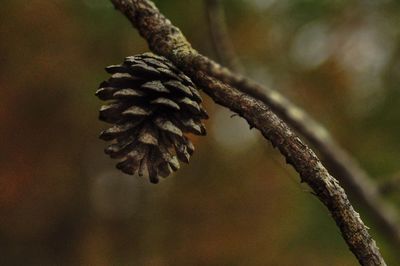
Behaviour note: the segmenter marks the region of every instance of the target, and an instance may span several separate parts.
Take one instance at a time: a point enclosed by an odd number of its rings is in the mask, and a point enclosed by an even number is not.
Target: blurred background
[[[311,193],[307,186],[300,184],[298,176],[256,130],[250,130],[246,122],[214,103],[204,94],[205,105],[212,117],[207,121],[208,137],[192,138],[197,150],[190,164],[158,185],[151,185],[147,179],[122,175],[114,167],[115,162],[103,155],[104,143],[96,137],[107,126],[96,119],[101,102],[93,95],[99,83],[108,77],[103,68],[108,65],[119,63],[126,56],[148,51],[146,44],[123,16],[113,8],[108,0],[86,0],[28,1],[2,1],[0,14],[0,265],[358,265],[325,208]],[[281,92],[320,121],[381,185],[399,174],[400,140],[400,2],[395,0],[334,0],[225,0],[224,4],[228,28],[234,47],[248,76]],[[155,3],[186,35],[195,48],[212,58],[217,58],[210,40],[203,0],[159,1]],[[368,211],[356,205],[389,265],[400,265],[400,254],[368,217]],[[400,199],[398,190],[384,196],[400,210]]]

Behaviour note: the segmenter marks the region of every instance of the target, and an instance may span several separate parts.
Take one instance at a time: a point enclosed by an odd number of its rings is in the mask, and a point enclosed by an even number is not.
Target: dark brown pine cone
[[[105,70],[112,75],[108,80],[101,83],[96,95],[102,100],[110,100],[110,103],[101,107],[99,118],[104,121],[114,125],[100,134],[100,138],[107,141],[114,141],[104,151],[112,158],[122,159],[116,166],[123,172],[132,175],[137,173],[141,176],[148,174],[151,182],[156,184],[159,180],[159,176],[166,177],[180,168],[179,161],[187,163],[194,150],[194,146],[184,134],[189,132],[198,135],[206,135],[206,130],[200,119],[207,119],[208,115],[201,105],[201,97],[193,82],[167,59],[150,53],[146,53],[126,58],[123,64],[109,66]]]

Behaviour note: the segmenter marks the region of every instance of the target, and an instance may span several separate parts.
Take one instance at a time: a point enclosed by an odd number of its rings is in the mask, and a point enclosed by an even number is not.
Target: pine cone
[[[110,103],[101,107],[99,116],[101,120],[115,125],[100,133],[100,138],[107,141],[114,141],[104,151],[112,158],[122,159],[116,167],[125,173],[133,175],[137,172],[141,176],[148,174],[151,183],[159,182],[159,176],[166,177],[170,175],[172,171],[177,171],[180,167],[179,161],[187,163],[194,150],[193,144],[183,133],[193,133],[197,135],[206,135],[206,130],[200,119],[207,119],[208,115],[201,105],[201,96],[192,81],[182,72],[175,67],[168,59],[149,53],[127,57],[123,64],[109,66],[105,70],[112,75],[108,80],[101,83],[96,95],[102,100],[110,100]]]

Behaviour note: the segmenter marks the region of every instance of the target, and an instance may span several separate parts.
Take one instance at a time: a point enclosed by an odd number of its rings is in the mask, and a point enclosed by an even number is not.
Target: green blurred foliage
[[[105,144],[97,139],[97,134],[105,125],[97,121],[97,111],[101,103],[93,95],[100,81],[106,78],[103,66],[120,62],[125,56],[147,51],[147,46],[123,16],[114,10],[107,0],[59,1],[3,1],[0,11],[0,137],[0,265],[357,265],[327,211],[299,181],[296,173],[285,165],[279,154],[242,120],[223,109],[204,96],[211,118],[207,123],[209,137],[193,139],[198,149],[190,165],[156,186],[136,177],[126,177],[114,170],[113,162],[101,153]],[[400,101],[400,5],[398,1],[230,0],[225,0],[228,26],[233,42],[248,75],[280,91],[321,121],[379,182],[383,182],[399,170],[400,144],[400,115],[398,108]],[[210,57],[214,57],[207,28],[202,1],[159,1],[155,3],[186,35],[194,47]],[[390,265],[399,264],[399,255],[369,219],[367,211],[357,206]],[[394,195],[387,199],[400,206],[400,197]]]

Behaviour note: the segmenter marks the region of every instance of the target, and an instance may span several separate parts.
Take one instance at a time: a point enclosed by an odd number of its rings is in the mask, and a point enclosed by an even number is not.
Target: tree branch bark
[[[206,57],[194,50],[178,28],[172,25],[170,21],[163,16],[151,1],[145,0],[111,0],[116,8],[125,14],[139,32],[147,41],[151,50],[170,59],[196,82],[216,102],[234,111],[246,119],[250,125],[256,127],[285,156],[287,162],[293,166],[299,174],[302,181],[306,182],[314,191],[316,195],[329,210],[350,249],[362,265],[386,265],[376,245],[359,216],[354,210],[345,193],[338,183],[327,171],[313,152],[289,129],[285,123],[276,116],[266,104],[246,93],[233,88],[225,77],[229,77],[231,73]],[[243,88],[241,80],[236,86]]]
[[[303,110],[291,102],[278,92],[272,89],[264,87],[236,74],[233,74],[227,71],[210,72],[209,75],[213,76],[262,101],[268,106],[282,119],[302,136],[316,151],[321,156],[321,160],[327,168],[340,182],[349,194],[349,196],[362,206],[368,210],[368,214],[379,228],[382,233],[392,242],[394,246],[400,249],[400,224],[397,213],[394,207],[383,199],[382,195],[391,190],[389,185],[382,190],[366,172],[359,165],[356,159],[337,143],[324,127],[316,121]],[[239,73],[238,69],[242,68],[231,43],[226,25],[224,11],[220,0],[204,0],[207,16],[207,20],[212,41],[217,57],[222,64]],[[214,69],[219,68],[215,66]]]

